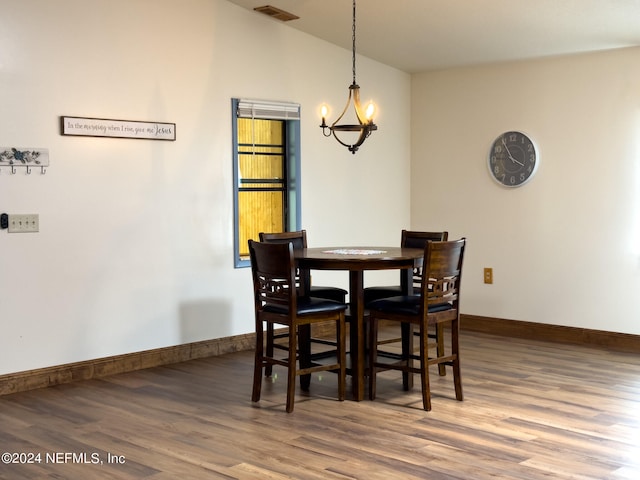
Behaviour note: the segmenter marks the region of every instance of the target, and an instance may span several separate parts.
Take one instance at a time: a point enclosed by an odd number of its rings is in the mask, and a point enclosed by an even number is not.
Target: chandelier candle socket
[[[328,110],[327,106],[323,105],[321,109],[322,121],[321,126],[324,136],[328,137],[332,135],[341,145],[345,146],[354,154],[364,142],[371,132],[377,130],[377,126],[373,121],[375,109],[373,102],[369,102],[365,110],[363,110],[360,100],[360,88],[356,81],[356,0],[353,1],[352,44],[352,70],[353,78],[352,83],[349,88],[349,94],[345,108],[337,119],[329,126],[326,121]],[[353,121],[358,123],[352,123],[338,124],[352,109],[355,114]],[[357,135],[353,142],[347,140],[346,136],[342,136],[342,132],[353,132]],[[354,138],[353,135],[349,138]]]

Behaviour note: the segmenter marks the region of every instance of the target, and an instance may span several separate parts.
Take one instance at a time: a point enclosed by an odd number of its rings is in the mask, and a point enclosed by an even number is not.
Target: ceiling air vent
[[[275,7],[268,5],[263,6],[254,8],[255,11],[259,12],[278,20],[284,21],[288,21],[292,20],[299,19],[299,17],[295,15]]]

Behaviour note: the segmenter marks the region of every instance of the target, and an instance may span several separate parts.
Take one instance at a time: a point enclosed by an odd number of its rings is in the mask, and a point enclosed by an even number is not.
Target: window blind
[[[239,118],[269,119],[278,120],[300,120],[300,105],[293,103],[271,102],[248,100],[242,99],[238,101],[237,114]]]

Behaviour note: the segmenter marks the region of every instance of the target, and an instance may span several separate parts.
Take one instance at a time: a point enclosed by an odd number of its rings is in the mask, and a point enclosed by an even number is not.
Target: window
[[[233,117],[234,203],[234,259],[236,267],[249,266],[248,239],[258,240],[259,232],[277,232],[298,230],[300,226],[300,141],[300,109],[298,104],[232,99]]]

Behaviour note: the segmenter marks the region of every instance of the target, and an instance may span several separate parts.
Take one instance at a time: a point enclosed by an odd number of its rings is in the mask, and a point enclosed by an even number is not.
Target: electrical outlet
[[[39,214],[9,214],[9,218],[8,233],[16,233],[39,232]]]
[[[493,282],[493,273],[492,268],[484,268],[484,283],[487,284],[492,284]]]

